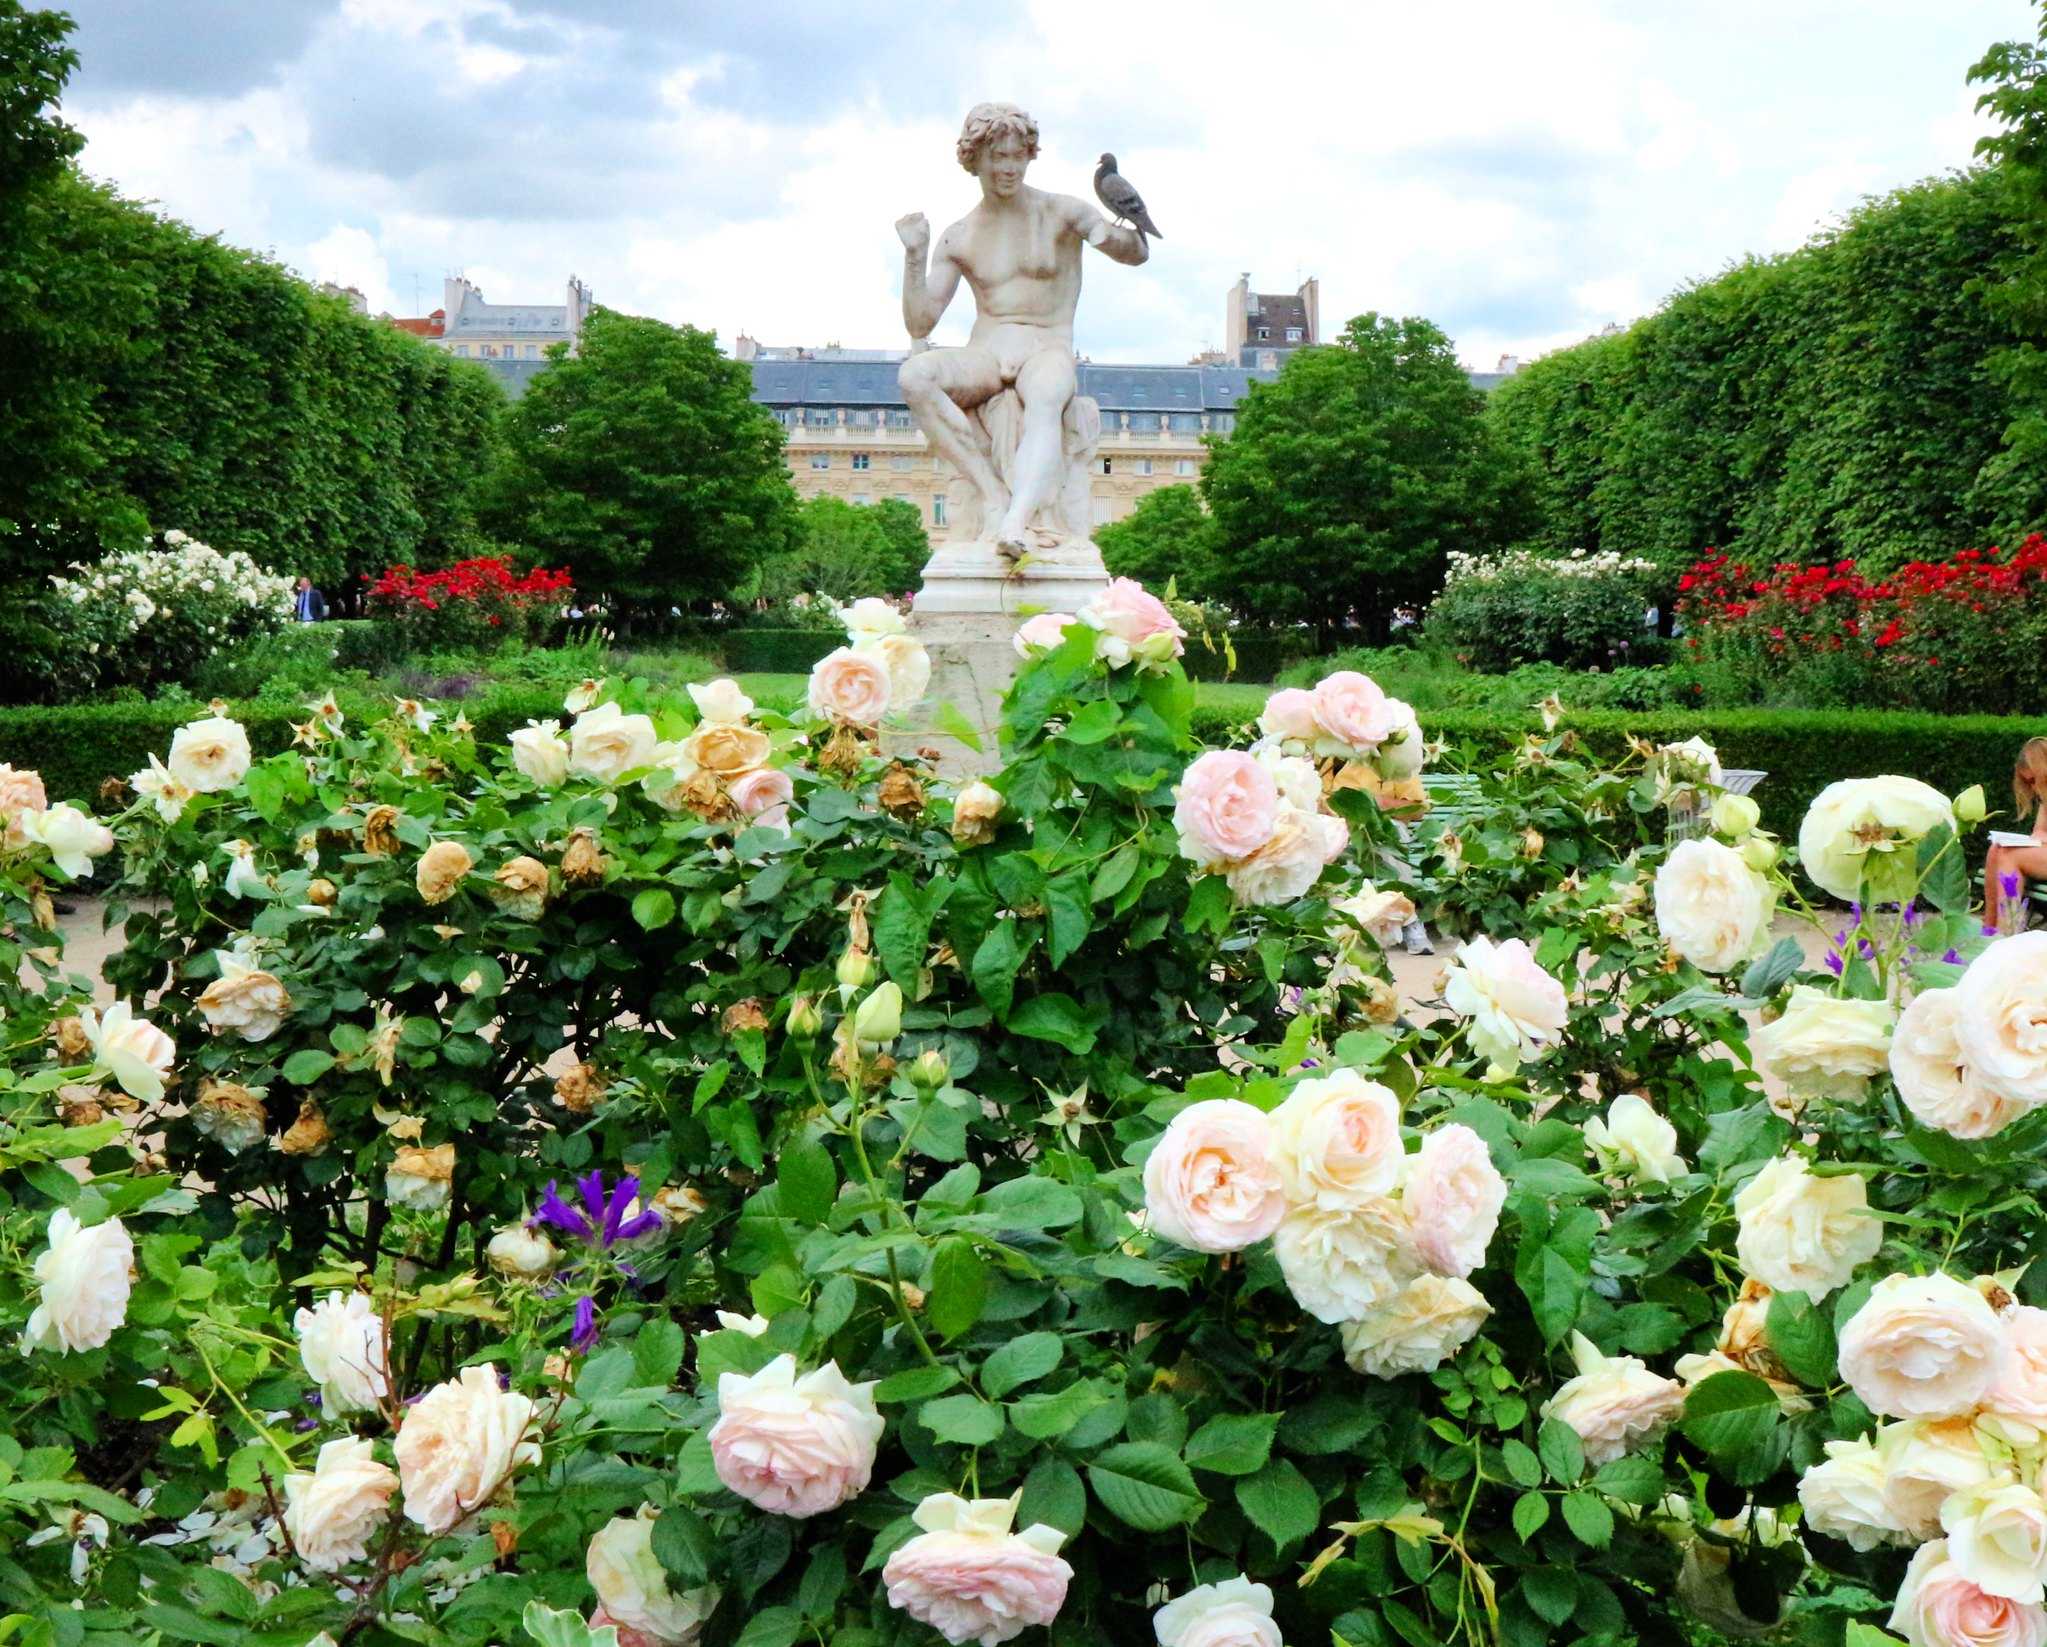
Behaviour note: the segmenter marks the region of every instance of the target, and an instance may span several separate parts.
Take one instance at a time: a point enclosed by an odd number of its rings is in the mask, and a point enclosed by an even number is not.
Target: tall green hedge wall
[[[1533,363],[1494,391],[1488,413],[1502,437],[1530,463],[1542,518],[1538,544],[1553,551],[1610,548],[1678,567],[1710,547],[1735,548],[1755,558],[1809,561],[1851,556],[1880,569],[1912,557],[1997,541],[2010,543],[2047,521],[2047,473],[1995,462],[2010,414],[2004,390],[1985,362],[2014,339],[1980,296],[2014,253],[2006,186],[1999,172],[1982,170],[1923,182],[1866,204],[1837,229],[1786,255],[1746,262],[1681,291],[1659,312],[1620,334],[1583,343]]]
[[[93,538],[130,548],[143,528],[180,528],[222,549],[241,548],[277,571],[308,573],[331,589],[350,575],[396,562],[432,563],[468,546],[474,532],[470,496],[491,458],[504,396],[486,374],[323,295],[272,263],[189,230],[63,170],[8,203],[0,261],[0,573],[32,577],[90,552]]]

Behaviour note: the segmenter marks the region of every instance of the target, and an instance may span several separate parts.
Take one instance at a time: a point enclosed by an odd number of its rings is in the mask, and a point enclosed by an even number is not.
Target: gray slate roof
[[[1241,402],[1250,381],[1273,381],[1277,373],[1236,367],[1123,365],[1082,363],[1077,368],[1080,392],[1095,399],[1103,411],[1232,411]],[[904,404],[897,386],[897,363],[885,362],[756,359],[752,364],[755,401],[774,406],[858,406],[899,407]]]

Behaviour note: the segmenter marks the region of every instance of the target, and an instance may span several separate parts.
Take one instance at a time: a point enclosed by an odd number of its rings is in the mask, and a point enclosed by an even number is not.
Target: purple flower
[[[2004,897],[2008,900],[2015,900],[2020,896],[2022,885],[2022,876],[2017,872],[2006,871],[2000,874],[2000,884]]]
[[[570,1343],[571,1348],[578,1353],[586,1351],[597,1341],[598,1334],[594,1299],[587,1294],[578,1299],[574,1315],[574,1327]]]
[[[604,1172],[597,1168],[574,1183],[581,1202],[580,1208],[567,1202],[559,1194],[557,1182],[550,1180],[538,1211],[529,1220],[529,1227],[551,1226],[587,1246],[607,1250],[621,1242],[634,1240],[660,1227],[660,1214],[646,1208],[629,1218],[625,1216],[639,1188],[637,1177],[624,1175],[607,1193]]]
[[[1916,899],[1907,901],[1901,912],[1903,925],[1908,929],[1914,926],[1920,918],[1916,908]]]
[[[1839,977],[1844,971],[1844,960],[1839,950],[1830,950],[1824,958],[1824,963],[1832,973]]]
[[[1949,964],[1962,964],[1963,958],[1957,949],[1950,947],[1941,957],[1942,961]]]

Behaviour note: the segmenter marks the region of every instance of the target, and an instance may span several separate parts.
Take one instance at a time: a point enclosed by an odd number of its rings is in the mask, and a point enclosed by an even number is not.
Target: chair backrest
[[[1708,831],[1711,804],[1701,805],[1702,793],[1692,788],[1674,797],[1668,811],[1666,839],[1669,844],[1703,837]],[[1768,776],[1766,771],[1755,769],[1723,769],[1721,792],[1736,795],[1747,795]]]

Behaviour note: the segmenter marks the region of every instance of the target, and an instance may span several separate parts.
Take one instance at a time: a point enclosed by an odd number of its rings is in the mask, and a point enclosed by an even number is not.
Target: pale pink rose
[[[1176,1115],[1144,1163],[1145,1207],[1152,1231],[1195,1250],[1212,1253],[1237,1251],[1271,1235],[1285,1214],[1287,1203],[1272,1156],[1272,1123],[1265,1113],[1238,1100],[1216,1099],[1194,1103]]]
[[[1301,1081],[1266,1121],[1270,1157],[1286,1200],[1294,1206],[1318,1206],[1326,1210],[1354,1209],[1395,1190],[1404,1164],[1398,1097],[1391,1089],[1346,1067]]]
[[[1640,1359],[1624,1356],[1606,1357],[1583,1334],[1572,1333],[1572,1351],[1579,1373],[1561,1385],[1541,1410],[1541,1417],[1558,1419],[1579,1435],[1587,1461],[1596,1467],[1612,1462],[1639,1444],[1659,1434],[1684,1409],[1684,1385],[1651,1372]]]
[[[1057,1553],[1065,1538],[1057,1529],[1037,1523],[1018,1534],[1010,1531],[1021,1494],[1002,1500],[963,1500],[952,1494],[933,1494],[919,1504],[912,1518],[922,1531],[890,1555],[882,1574],[890,1605],[936,1630],[956,1647],[968,1642],[995,1647],[1034,1626],[1049,1626],[1058,1616],[1072,1578],[1072,1567]]]
[[[588,1621],[589,1628],[593,1630],[609,1627],[616,1631],[618,1647],[665,1647],[655,1637],[645,1632],[618,1622],[600,1605],[591,1612]],[[317,1647],[317,1643],[309,1643],[307,1647]]]
[[[1211,751],[1198,757],[1186,770],[1177,789],[1174,817],[1181,854],[1206,868],[1248,857],[1272,840],[1279,812],[1279,791],[1271,773],[1253,756],[1237,751]]]
[[[1916,1550],[1897,1595],[1889,1626],[1915,1647],[2043,1647],[2047,1642],[2047,1611],[2038,1603],[2020,1602],[1989,1594],[1970,1581],[1950,1557],[1947,1539],[1935,1539]]]
[[[2015,1304],[2000,1315],[2007,1353],[2000,1373],[1982,1398],[1980,1420],[2015,1446],[2037,1446],[2047,1435],[2047,1310]]]
[[[1517,938],[1498,943],[1480,935],[1467,940],[1450,970],[1443,996],[1449,1007],[1468,1020],[1468,1038],[1476,1051],[1508,1069],[1539,1058],[1559,1040],[1568,1018],[1568,1000],[1561,985],[1539,966],[1525,941]]]
[[[6,824],[4,843],[7,847],[17,849],[27,843],[19,823],[22,812],[43,812],[49,805],[40,773],[32,769],[18,769],[0,762],[0,817]]]
[[[1080,610],[1078,618],[1099,632],[1096,655],[1116,668],[1133,661],[1161,664],[1181,655],[1186,634],[1165,605],[1133,579],[1115,578]]]
[[[1158,1647],[1282,1647],[1282,1635],[1272,1616],[1274,1601],[1271,1589],[1240,1575],[1221,1583],[1201,1585],[1160,1607],[1152,1620]]]
[[[1920,1276],[1893,1275],[1882,1279],[1840,1334],[1838,1358],[1841,1377],[1872,1412],[1886,1417],[1936,1419],[1962,1415],[1972,1410],[2003,1373],[2006,1355],[2005,1332],[1995,1312],[1976,1288],[1943,1273]]]
[[[879,654],[841,646],[814,664],[809,678],[808,703],[814,714],[862,727],[877,726],[890,707],[893,686],[886,662]]]
[[[1044,612],[1032,616],[1019,626],[1012,643],[1018,655],[1027,659],[1035,653],[1052,650],[1062,644],[1066,630],[1079,620],[1072,614],[1060,612]]]
[[[738,774],[728,781],[728,791],[733,804],[749,818],[757,818],[774,808],[784,806],[793,799],[793,781],[788,772],[780,768],[758,767]]]
[[[1921,1123],[1966,1140],[1992,1136],[2031,1107],[1989,1089],[1976,1079],[1964,1061],[1959,1042],[1962,997],[1953,987],[1922,990],[1899,1016],[1888,1051],[1889,1067],[1901,1101]]]
[[[1377,684],[1360,672],[1345,670],[1326,676],[1312,691],[1312,712],[1323,753],[1368,756],[1401,726],[1391,702]]]
[[[1259,719],[1259,727],[1266,736],[1309,744],[1319,735],[1314,714],[1314,696],[1310,691],[1300,688],[1284,688],[1271,694]]]
[[[730,1489],[769,1512],[803,1519],[834,1509],[866,1489],[885,1426],[872,1397],[872,1383],[850,1384],[833,1361],[799,1378],[794,1357],[784,1353],[756,1374],[724,1373],[718,1385],[720,1416],[708,1436],[718,1478]]]
[[[1342,852],[1348,840],[1347,826],[1339,819],[1282,805],[1272,838],[1256,851],[1228,866],[1224,874],[1239,907],[1279,905],[1305,895],[1321,876],[1322,870]]]
[[[1468,1126],[1451,1123],[1427,1135],[1419,1153],[1410,1159],[1401,1195],[1407,1209],[1417,1253],[1428,1270],[1445,1277],[1464,1278],[1482,1264],[1506,1196],[1506,1183],[1494,1166],[1485,1142]]]

